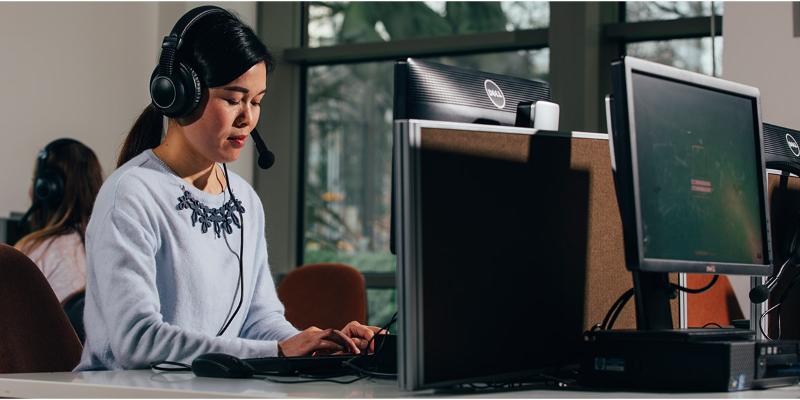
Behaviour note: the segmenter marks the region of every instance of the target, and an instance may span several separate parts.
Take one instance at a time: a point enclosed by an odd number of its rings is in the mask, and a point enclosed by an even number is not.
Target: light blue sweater
[[[217,238],[213,223],[205,234],[201,230],[202,220],[192,224],[192,209],[176,209],[184,190],[210,208],[220,207],[230,199],[227,193],[213,195],[194,188],[174,174],[150,149],[118,168],[106,181],[98,194],[86,235],[87,271],[87,289],[84,315],[86,339],[81,361],[76,370],[147,368],[150,362],[168,360],[189,363],[198,355],[210,352],[222,352],[242,357],[277,356],[277,342],[299,333],[284,317],[284,309],[277,296],[268,265],[262,204],[251,186],[235,173],[229,173],[233,192],[244,208],[244,301],[236,317],[221,337],[215,336],[236,306],[239,298],[237,253],[240,245],[240,229],[234,225],[230,234],[223,229]]]

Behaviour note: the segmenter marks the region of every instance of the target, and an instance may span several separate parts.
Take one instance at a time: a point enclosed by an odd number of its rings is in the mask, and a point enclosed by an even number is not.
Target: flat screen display
[[[631,77],[635,120],[635,143],[641,218],[641,247],[645,259],[683,260],[705,262],[764,264],[768,255],[764,228],[766,224],[756,99],[642,73],[634,70]]]

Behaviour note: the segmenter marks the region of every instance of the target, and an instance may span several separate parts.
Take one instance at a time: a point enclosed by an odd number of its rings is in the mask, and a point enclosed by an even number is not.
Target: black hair
[[[252,29],[230,13],[212,13],[203,17],[192,25],[184,37],[181,47],[177,54],[177,60],[191,67],[199,76],[204,93],[208,88],[221,86],[234,80],[259,62],[265,62],[268,73],[274,69],[273,57],[267,47],[258,37]],[[163,127],[163,121],[161,113],[149,104],[137,119],[127,136],[118,157],[117,166],[120,166],[145,150],[157,147],[161,142]]]

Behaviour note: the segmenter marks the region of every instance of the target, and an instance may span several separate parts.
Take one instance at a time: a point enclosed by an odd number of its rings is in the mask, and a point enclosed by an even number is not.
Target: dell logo
[[[786,134],[785,138],[787,143],[790,150],[795,156],[800,157],[800,146],[791,134]]]
[[[716,273],[716,266],[712,264],[710,264],[705,267],[707,273]]]
[[[485,90],[490,100],[494,105],[500,109],[504,109],[506,102],[505,97],[499,86],[492,81],[487,79],[484,83]]]

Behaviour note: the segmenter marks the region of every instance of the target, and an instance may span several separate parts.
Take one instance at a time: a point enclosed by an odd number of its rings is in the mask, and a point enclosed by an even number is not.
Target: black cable
[[[770,313],[781,307],[780,303],[768,309],[760,315],[759,320],[759,329],[764,337],[768,339],[768,340],[772,340],[772,339],[765,331],[763,327],[763,318]],[[779,322],[779,331],[780,331],[780,320]],[[779,336],[780,336],[780,332],[779,332]]]
[[[244,293],[243,259],[244,231],[244,221],[242,212],[237,210],[239,214],[240,226],[240,246],[238,258],[239,264],[239,276],[240,296],[238,304],[230,318],[226,322],[217,334],[217,336],[221,336],[232,322],[235,317],[242,306]],[[226,164],[222,163],[223,167],[227,189],[232,200],[236,204],[237,200],[232,191]]]
[[[681,291],[691,294],[698,294],[704,292],[708,290],[715,285],[719,278],[719,275],[714,275],[712,279],[706,286],[696,289],[683,287],[679,285],[675,284],[670,284],[672,288]]]
[[[256,375],[260,375],[266,380],[274,383],[289,384],[311,383],[318,382],[324,382],[340,384],[350,384],[365,378],[365,376],[359,376],[355,378],[349,380],[345,380],[341,381],[330,378],[315,378],[312,376],[302,375],[298,375],[299,377],[305,379],[293,380],[281,380],[273,378],[270,374],[263,374],[257,372]]]
[[[358,355],[357,355],[350,359],[343,361],[343,365],[344,365],[353,369],[357,372],[369,376],[379,378],[386,378],[393,379],[397,377],[397,374],[383,373],[369,371],[354,364],[355,361],[369,354],[369,349],[375,338],[382,332],[389,333],[388,329],[397,321],[397,312],[395,312],[390,320],[376,333],[370,338],[365,347],[365,351]],[[385,345],[386,339],[384,338],[379,347],[372,354],[374,355],[380,353]]]
[[[622,294],[615,303],[609,311],[603,321],[602,329],[607,330],[612,329],[615,322],[618,317],[621,313],[627,303],[634,295],[634,289],[632,288]]]
[[[621,313],[627,303],[634,295],[633,289],[631,289],[624,294],[625,295],[624,299],[617,308],[614,313],[612,317],[608,322],[607,329],[612,329],[617,319]]]
[[[784,291],[776,304],[765,311],[761,315],[759,319],[759,327],[762,333],[767,339],[772,340],[772,338],[764,331],[763,326],[763,318],[770,313],[776,312],[777,321],[778,327],[778,334],[777,338],[779,341],[782,337],[782,331],[781,314],[784,303],[792,289],[800,280],[800,273],[793,278],[793,279]]]
[[[621,313],[627,303],[635,294],[634,289],[632,288],[625,292],[616,300],[607,313],[601,324],[593,326],[592,330],[602,329],[603,330],[611,330],[613,327],[615,322]],[[715,285],[719,278],[719,275],[714,275],[710,282],[707,285],[700,288],[687,288],[676,284],[670,283],[671,289],[682,291],[691,294],[698,294],[706,291]]]
[[[712,326],[714,326],[717,328],[718,328],[722,329],[723,327],[719,324],[715,322],[709,322],[702,326],[702,328],[708,328]]]
[[[397,312],[395,312],[388,322],[381,327],[378,333],[374,334],[367,343],[366,348],[366,352],[360,354],[356,356],[352,359],[347,361],[351,361],[358,358],[363,357],[369,354],[369,348],[376,336],[382,332],[386,332],[388,335],[388,329],[396,322],[397,318]],[[381,344],[379,348],[372,353],[376,354],[381,351],[385,343],[385,339]]]
[[[171,361],[161,361],[159,362],[151,362],[149,365],[151,369],[159,371],[170,372],[174,372],[193,371],[190,365],[183,363]],[[170,365],[179,367],[180,368],[165,367],[161,367],[160,364]]]
[[[605,330],[608,325],[608,322],[611,318],[613,313],[617,309],[629,290],[628,290],[619,297],[612,305],[604,317],[602,322],[594,325],[591,329],[592,331],[596,330],[601,329]]]

